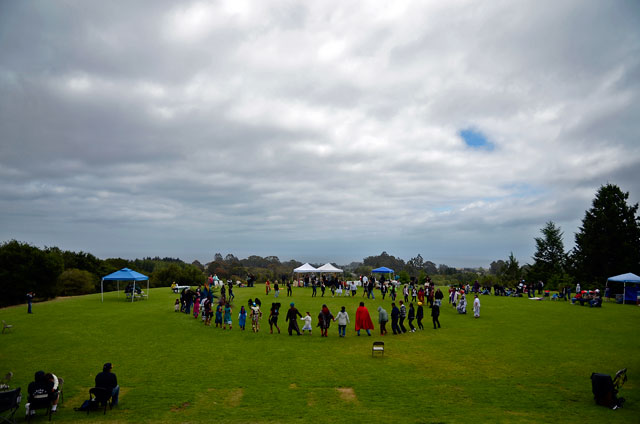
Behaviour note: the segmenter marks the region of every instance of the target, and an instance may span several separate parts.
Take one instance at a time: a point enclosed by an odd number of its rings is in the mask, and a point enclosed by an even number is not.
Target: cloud
[[[608,181],[620,185],[637,203],[640,189],[636,171],[640,162],[638,109],[640,88],[640,13],[635,3],[611,7],[596,1],[566,2],[548,9],[535,2],[466,2],[321,2],[305,4],[283,1],[267,5],[244,2],[165,2],[118,5],[102,2],[70,2],[67,12],[46,2],[16,2],[3,5],[0,28],[0,236],[110,256],[168,255],[208,261],[215,251],[349,262],[384,250],[407,259],[420,252],[426,259],[456,265],[485,265],[514,251],[524,263],[531,256],[538,231],[550,219],[562,226],[567,247],[597,188]]]

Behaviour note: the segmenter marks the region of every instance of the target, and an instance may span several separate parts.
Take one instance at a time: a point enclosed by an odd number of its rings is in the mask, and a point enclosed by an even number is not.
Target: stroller
[[[622,397],[618,398],[617,395],[627,379],[626,373],[628,369],[624,368],[617,372],[613,380],[612,380],[610,375],[597,373],[592,373],[591,377],[592,383],[592,391],[594,395],[594,399],[597,404],[613,409],[622,408],[625,401]]]

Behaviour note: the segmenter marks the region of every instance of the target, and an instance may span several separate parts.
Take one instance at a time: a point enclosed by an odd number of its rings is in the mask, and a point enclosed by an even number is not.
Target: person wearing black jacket
[[[436,329],[436,325],[437,323],[437,328],[440,328],[439,318],[440,310],[438,305],[435,303],[432,307],[431,315],[432,317],[434,329]]]
[[[36,399],[48,397],[51,402],[57,399],[57,393],[54,392],[53,387],[53,383],[47,379],[44,371],[37,371],[34,377],[34,381],[29,384],[27,389],[28,397],[28,401],[25,405],[26,415],[35,415],[35,410],[30,409],[31,403]]]
[[[288,332],[291,337],[293,331],[296,331],[298,335],[301,335],[297,321],[296,315],[302,318],[302,316],[295,306],[293,302],[290,303],[290,308],[287,313],[285,321],[289,322],[288,328]]]
[[[103,371],[96,375],[95,380],[95,386],[97,387],[106,389],[111,395],[113,405],[118,405],[119,387],[116,375],[111,372],[112,368],[112,363],[105,363],[103,367]]]
[[[419,329],[423,330],[424,328],[422,322],[422,321],[424,317],[423,305],[422,302],[418,302],[417,313],[416,311],[416,316],[418,327]]]
[[[397,307],[395,303],[392,303],[392,309],[391,313],[392,323],[392,330],[394,335],[399,333],[400,335],[401,331],[399,327],[398,322],[400,314],[400,310]]]

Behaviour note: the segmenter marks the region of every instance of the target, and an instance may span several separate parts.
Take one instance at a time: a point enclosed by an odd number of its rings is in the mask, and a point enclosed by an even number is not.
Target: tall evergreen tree
[[[512,284],[516,283],[520,280],[521,274],[519,263],[512,252],[511,252],[507,261],[502,270],[503,270],[502,275],[503,282]]]
[[[595,282],[602,284],[608,277],[628,272],[640,273],[640,218],[637,214],[638,204],[631,206],[627,204],[629,193],[623,193],[621,189],[615,185],[609,184],[600,187],[590,209],[586,211],[581,227],[575,237],[575,247],[572,253],[572,258],[575,277],[584,282]]]
[[[541,229],[542,237],[535,237],[536,247],[536,251],[533,257],[534,263],[529,273],[529,279],[540,280],[546,283],[553,279],[558,279],[564,273],[566,262],[566,254],[564,250],[563,235],[561,228],[556,226],[554,222],[550,221]]]

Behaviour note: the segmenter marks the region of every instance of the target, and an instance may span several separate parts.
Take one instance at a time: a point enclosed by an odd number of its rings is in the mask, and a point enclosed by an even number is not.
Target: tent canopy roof
[[[318,268],[317,271],[320,272],[340,273],[341,273],[345,272],[341,269],[337,268],[330,263],[328,263]]]
[[[395,270],[385,267],[382,267],[374,269],[370,272],[375,273],[393,273],[394,271]]]
[[[301,266],[293,270],[294,273],[304,273],[317,272],[319,271],[308,263],[306,263]]]
[[[121,281],[144,281],[150,278],[138,272],[132,270],[128,268],[124,268],[120,270],[101,278],[104,280]]]
[[[618,282],[629,283],[640,283],[640,277],[632,273],[625,273],[627,274],[623,274],[608,278],[608,281]]]

